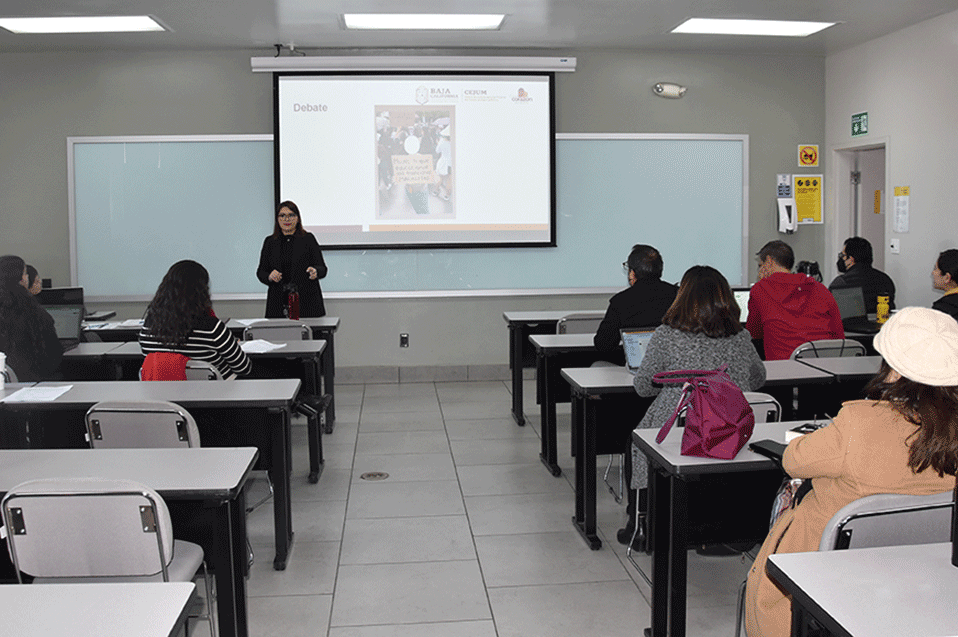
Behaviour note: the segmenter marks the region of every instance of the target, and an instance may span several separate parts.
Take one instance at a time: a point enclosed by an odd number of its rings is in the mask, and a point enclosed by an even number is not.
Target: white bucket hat
[[[883,326],[874,339],[874,347],[894,370],[912,381],[931,386],[958,386],[958,322],[952,316],[933,309],[921,307],[906,307],[895,313]]]

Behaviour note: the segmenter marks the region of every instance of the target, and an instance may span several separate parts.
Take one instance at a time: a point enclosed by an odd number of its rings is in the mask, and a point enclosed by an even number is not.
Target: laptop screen
[[[748,308],[748,304],[750,289],[749,287],[734,287],[732,289],[733,295],[741,311],[740,317],[740,321],[743,325],[747,322]]]
[[[867,315],[864,300],[863,292],[861,287],[854,287],[852,288],[838,288],[831,290],[833,296],[838,307],[841,319],[846,320],[856,318],[865,318]]]
[[[626,364],[629,370],[634,372],[639,366],[644,356],[650,340],[654,332],[654,329],[622,329],[621,334],[624,352],[625,352]]]
[[[45,308],[54,320],[55,328],[58,337],[61,341],[74,342],[79,342],[81,330],[81,325],[83,314],[83,306],[78,306],[58,305]]]

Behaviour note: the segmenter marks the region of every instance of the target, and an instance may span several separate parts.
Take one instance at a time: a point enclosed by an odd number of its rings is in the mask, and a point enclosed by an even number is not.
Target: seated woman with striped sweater
[[[213,313],[209,288],[209,274],[201,264],[191,260],[183,260],[174,264],[165,275],[146,311],[143,327],[139,335],[140,346],[147,356],[142,372],[143,380],[185,380],[185,366],[188,359],[206,361],[219,370],[226,379],[247,375],[251,372],[251,362],[227,328]],[[173,354],[173,356],[150,356],[153,354]]]

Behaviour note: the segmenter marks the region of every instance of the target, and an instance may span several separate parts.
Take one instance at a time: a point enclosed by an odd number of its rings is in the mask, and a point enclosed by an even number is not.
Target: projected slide
[[[550,75],[276,75],[276,132],[277,190],[280,200],[293,200],[299,205],[306,228],[315,234],[324,248],[409,247],[541,246],[554,245],[555,229],[552,95]]]

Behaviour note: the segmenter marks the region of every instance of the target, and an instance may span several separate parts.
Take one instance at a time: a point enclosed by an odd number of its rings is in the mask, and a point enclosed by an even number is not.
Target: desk
[[[507,311],[502,313],[509,332],[509,360],[512,382],[512,416],[520,427],[526,423],[523,412],[523,367],[535,367],[535,353],[529,343],[529,336],[533,334],[555,334],[557,322],[571,311]]]
[[[556,424],[556,405],[559,399],[558,392],[563,385],[559,370],[564,367],[581,367],[589,365],[597,360],[599,355],[593,344],[594,334],[572,334],[552,335],[539,334],[528,337],[536,352],[537,377],[536,381],[540,400],[541,426],[541,448],[540,459],[555,477],[561,476],[561,469],[557,463]]]
[[[957,635],[958,631],[958,611],[954,602],[958,597],[958,569],[951,564],[951,543],[771,555],[767,564],[767,573],[792,595],[792,636],[797,635],[796,626],[804,626],[807,613],[837,637],[861,636],[880,637]]]
[[[331,396],[332,400],[326,412],[327,429],[331,431],[332,424],[335,420],[335,377],[334,336],[340,324],[340,317],[327,316],[316,318],[304,318],[299,320],[311,328],[314,338],[327,342],[327,348],[322,352],[321,369],[323,384],[323,391]],[[84,325],[84,332],[90,333],[107,342],[120,342],[137,341],[141,325],[124,325],[122,321],[92,323]],[[227,323],[227,328],[240,339],[249,319],[230,319]],[[270,319],[256,319],[257,321]]]
[[[654,397],[641,397],[634,391],[632,374],[622,367],[615,367],[566,368],[561,370],[561,376],[569,382],[572,392],[572,417],[573,439],[576,445],[575,464],[575,509],[573,524],[592,550],[598,550],[602,544],[597,534],[596,491],[596,455],[601,454],[631,453],[628,447],[630,433],[638,424]]]
[[[195,584],[177,582],[173,583],[131,583],[14,585],[0,586],[0,610],[6,634],[22,637],[48,637],[54,635],[68,635],[75,637],[173,637],[181,631],[187,619],[187,606],[195,593]]]
[[[776,360],[774,361],[764,361],[766,372],[766,381],[761,390],[775,397],[782,406],[782,420],[811,417],[817,413],[821,413],[819,402],[822,388],[816,386],[814,396],[808,396],[807,385],[818,385],[834,383],[834,375],[794,360]],[[794,413],[793,402],[793,391],[796,387],[798,391],[798,414]]]
[[[266,352],[256,352],[247,354],[254,363],[253,373],[256,374],[255,362],[262,361],[289,359],[299,359],[303,367],[302,381],[309,389],[308,393],[315,395],[320,394],[319,373],[322,354],[328,343],[321,340],[287,341],[283,347]],[[138,379],[138,372],[133,371],[134,366],[139,371],[144,357],[138,340],[121,344],[113,343],[113,348],[100,355],[101,360],[112,362],[116,367],[116,378]],[[309,483],[317,483],[324,463],[321,434],[318,428],[310,426],[308,433],[308,448],[310,468],[308,479]],[[112,345],[108,343],[92,343],[89,345]],[[268,375],[259,375],[259,379],[267,379]],[[124,374],[123,367],[129,368]],[[331,432],[331,424],[326,432]]]
[[[882,360],[882,356],[866,356],[862,357],[811,358],[799,359],[801,364],[826,372],[835,376],[837,382],[854,381],[868,381],[879,371]]]
[[[262,424],[269,436],[269,452],[260,454],[260,462],[268,471],[274,487],[274,532],[276,548],[274,563],[276,570],[284,570],[293,538],[290,493],[290,412],[301,382],[294,379],[265,380],[151,382],[105,381],[74,382],[70,390],[51,402],[0,402],[0,413],[20,420],[21,426],[32,417],[56,414],[57,432],[30,433],[31,446],[43,445],[75,448],[85,447],[83,415],[90,407],[100,401],[113,400],[140,401],[162,400],[174,402],[186,408],[196,417],[206,410],[236,409],[249,410],[254,414],[266,413]],[[243,444],[255,438],[256,433],[237,427],[235,444]],[[44,382],[39,386],[64,386],[63,382]]]
[[[645,632],[656,637],[684,637],[686,633],[687,550],[690,545],[723,542],[762,541],[767,534],[772,500],[782,478],[781,472],[774,462],[745,448],[731,461],[684,456],[679,453],[683,430],[674,426],[661,445],[654,442],[658,429],[643,429],[633,432],[633,441],[649,459],[650,535],[652,553],[651,631]],[[742,478],[742,485],[761,486],[758,497],[743,491],[737,498],[722,498],[722,519],[710,518],[706,526],[696,516],[698,507],[707,505],[706,501],[690,503],[690,498],[716,479]],[[773,439],[784,441],[784,434],[795,422],[755,424],[752,440]],[[690,483],[698,483],[693,491]]]
[[[246,586],[246,523],[244,486],[257,457],[257,449],[245,448],[63,450],[0,450],[0,497],[22,481],[42,478],[95,476],[110,479],[130,479],[146,484],[158,492],[169,505],[178,537],[201,545],[216,577],[219,627],[221,636],[247,637],[248,633]],[[185,518],[201,523],[181,533],[178,523]],[[108,614],[114,611],[112,603],[107,609],[98,609]],[[4,614],[5,625],[12,615]],[[58,634],[75,634],[68,631]]]

